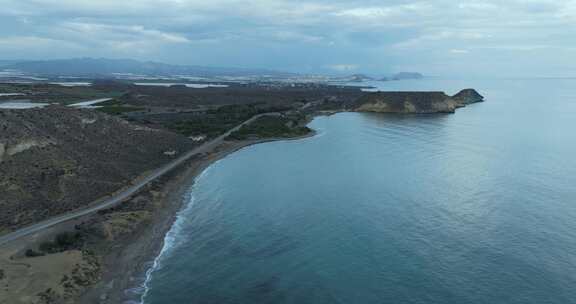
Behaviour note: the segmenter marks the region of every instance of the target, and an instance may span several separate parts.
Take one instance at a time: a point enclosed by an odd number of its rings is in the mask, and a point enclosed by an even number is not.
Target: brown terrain
[[[61,224],[15,241],[0,249],[0,304],[30,303],[121,303],[133,297],[126,297],[125,290],[142,283],[141,277],[149,263],[162,247],[164,235],[171,225],[195,176],[216,159],[253,142],[232,142],[216,148],[212,153],[190,160],[180,168],[154,182],[119,206],[98,212],[82,218]]]
[[[356,111],[363,112],[402,113],[414,113],[418,114],[439,113],[454,113],[456,109],[474,103],[483,101],[483,97],[472,89],[465,89],[453,96],[449,96],[442,92],[379,92],[367,94],[356,101]]]
[[[239,104],[266,104],[270,106],[286,106],[298,102],[304,102],[322,100],[340,100],[348,102],[352,102],[363,94],[358,88],[320,85],[308,85],[290,86],[266,85],[262,86],[254,85],[241,85],[233,84],[225,88],[206,88],[201,90],[182,86],[163,87],[145,86],[131,86],[119,85],[107,87],[103,86],[95,86],[101,89],[112,88],[131,92],[120,99],[126,102],[137,106],[160,107],[173,107],[182,109],[203,108],[207,106],[215,106]]]
[[[73,109],[56,106],[44,109],[16,110],[0,111],[0,207],[3,211],[0,215],[0,231],[10,231],[83,206],[105,195],[115,192],[140,175],[169,161],[179,154],[192,148],[194,143],[183,136],[173,133],[131,124],[122,119],[94,111]]]
[[[0,236],[42,220],[88,207],[99,198],[110,195],[177,157],[258,114],[272,112],[276,115],[261,117],[228,136],[227,140],[205,153],[195,156],[174,170],[148,184],[141,190],[119,205],[59,224],[8,243],[0,247],[0,304],[95,303],[120,303],[131,298],[124,291],[139,284],[148,264],[162,247],[163,239],[183,201],[184,196],[197,174],[214,161],[245,146],[265,141],[303,137],[314,133],[304,125],[318,112],[365,111],[411,113],[453,112],[457,108],[483,99],[475,90],[465,90],[451,97],[441,92],[391,92],[363,93],[358,88],[303,85],[294,87],[245,85],[225,88],[194,89],[179,87],[138,87],[121,83],[103,82],[91,89],[90,94],[110,92],[115,99],[98,109],[73,109],[61,106],[24,110],[0,110],[0,208]],[[58,92],[42,86],[42,92],[57,101]],[[65,90],[71,96],[86,96],[84,91]],[[19,88],[31,95],[30,88]]]

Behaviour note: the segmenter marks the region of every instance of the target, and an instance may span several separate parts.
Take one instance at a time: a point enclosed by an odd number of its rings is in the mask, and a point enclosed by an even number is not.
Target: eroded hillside
[[[473,89],[465,89],[453,96],[448,95],[443,92],[378,92],[366,94],[356,102],[355,110],[361,112],[403,113],[453,113],[458,108],[474,103],[483,101],[483,97]]]
[[[192,148],[193,143],[184,137],[172,133],[131,124],[123,120],[94,111],[82,110],[60,107],[50,107],[43,109],[34,109],[21,111],[7,110],[0,111],[0,209],[0,234],[29,224],[82,207],[103,196],[118,190],[140,175],[169,161],[181,153]]]

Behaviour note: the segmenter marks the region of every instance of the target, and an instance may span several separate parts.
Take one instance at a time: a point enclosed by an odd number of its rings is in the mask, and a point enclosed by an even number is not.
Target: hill
[[[165,76],[182,75],[203,77],[216,76],[243,76],[266,75],[286,75],[287,73],[273,71],[261,69],[253,69],[235,68],[174,65],[150,61],[146,62],[128,59],[83,58],[77,58],[75,59],[47,60],[43,61],[22,61],[4,65],[3,69],[11,69],[33,74],[52,75],[83,76],[105,76],[117,73],[126,73],[153,76]]]
[[[380,92],[370,93],[365,95],[356,101],[355,110],[361,112],[401,113],[416,113],[420,114],[429,113],[454,113],[456,109],[474,103],[481,102],[485,99],[473,89],[465,89],[453,96],[449,96],[443,92]]]
[[[156,168],[193,147],[192,143],[184,137],[167,132],[131,124],[123,120],[94,111],[53,106],[42,109],[34,109],[21,111],[9,110],[0,110],[0,209],[0,234],[27,225],[82,207],[103,196],[118,190],[145,172]]]

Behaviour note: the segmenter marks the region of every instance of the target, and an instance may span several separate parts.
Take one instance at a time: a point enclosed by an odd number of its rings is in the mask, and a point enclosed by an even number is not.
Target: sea
[[[325,304],[331,303],[350,304],[392,303],[421,304],[511,304],[576,303],[576,79],[554,78],[447,79],[443,78],[373,83],[381,90],[438,91],[454,94],[463,88],[474,88],[485,97],[485,102],[459,109],[456,114],[404,115],[365,113],[343,113],[315,118],[308,126],[317,132],[316,136],[300,140],[265,143],[245,148],[210,166],[189,189],[184,207],[166,238],[165,246],[148,273],[141,297],[144,304],[258,304],[262,303]]]

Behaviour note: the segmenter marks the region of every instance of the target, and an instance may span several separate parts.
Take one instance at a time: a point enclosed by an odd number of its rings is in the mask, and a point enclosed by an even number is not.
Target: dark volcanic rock
[[[82,207],[103,196],[120,189],[136,177],[169,161],[192,147],[192,143],[184,137],[171,133],[131,124],[121,119],[90,110],[81,110],[63,107],[50,107],[43,109],[19,110],[0,110],[0,209],[0,232],[20,227]]]

